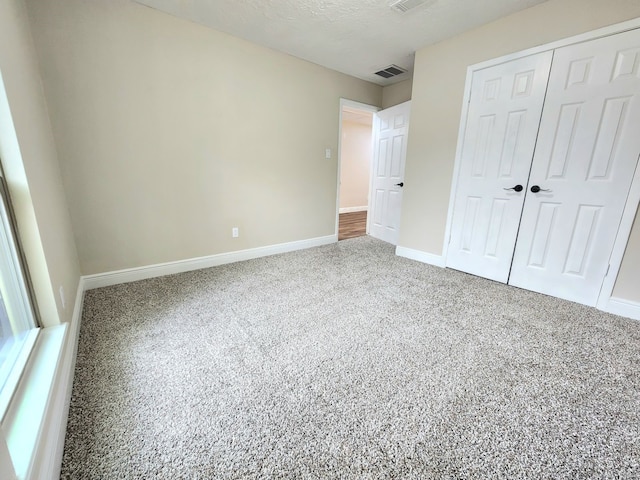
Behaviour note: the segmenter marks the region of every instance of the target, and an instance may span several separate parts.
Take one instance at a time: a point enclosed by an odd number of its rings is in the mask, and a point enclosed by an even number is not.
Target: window
[[[38,332],[37,323],[29,279],[19,242],[17,238],[14,219],[4,178],[0,176],[0,340],[0,419],[3,416],[19,379]]]

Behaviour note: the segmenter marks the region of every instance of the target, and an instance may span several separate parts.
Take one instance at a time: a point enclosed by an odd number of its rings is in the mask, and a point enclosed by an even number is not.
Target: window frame
[[[28,361],[42,327],[41,321],[25,255],[21,244],[15,215],[12,205],[8,187],[2,167],[0,158],[0,226],[6,235],[12,257],[10,261],[17,277],[16,279],[19,284],[20,294],[24,309],[33,321],[33,327],[24,331],[20,340],[19,351],[13,355],[13,360],[8,372],[4,372],[6,376],[4,383],[0,384],[0,422],[4,419],[21,378],[25,370]],[[11,324],[11,319],[7,310],[7,317]]]

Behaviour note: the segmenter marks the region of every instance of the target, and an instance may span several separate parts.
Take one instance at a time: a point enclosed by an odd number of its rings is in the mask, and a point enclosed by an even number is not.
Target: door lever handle
[[[519,184],[509,188],[504,188],[504,190],[513,190],[517,192],[521,192],[523,190],[523,186]]]
[[[394,185],[401,187],[405,186],[404,185],[404,182],[400,182],[400,183]]]
[[[549,192],[552,190],[548,189],[543,189],[541,188],[537,185],[533,185],[530,190],[532,193],[545,192]]]

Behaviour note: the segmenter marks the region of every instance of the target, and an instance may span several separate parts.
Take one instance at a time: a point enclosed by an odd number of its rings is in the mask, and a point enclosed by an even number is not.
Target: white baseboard
[[[262,247],[195,258],[116,271],[84,276],[83,278],[85,290],[119,284],[206,268],[262,257],[320,246],[337,242],[337,234],[310,239]]]
[[[339,213],[348,213],[357,212],[368,211],[368,206],[364,206],[348,207],[344,207],[339,209]]]
[[[66,334],[60,366],[57,372],[47,408],[37,451],[31,470],[31,477],[38,479],[59,479],[60,475],[69,408],[71,398],[82,312],[84,293],[84,280],[80,278],[72,318]]]
[[[443,256],[433,254],[405,247],[397,246],[395,251],[396,255],[428,264],[436,266],[443,268],[445,267],[445,260]]]
[[[640,320],[640,303],[621,299],[612,297],[608,301],[606,305],[602,310],[606,311],[606,312],[618,315],[637,320]]]

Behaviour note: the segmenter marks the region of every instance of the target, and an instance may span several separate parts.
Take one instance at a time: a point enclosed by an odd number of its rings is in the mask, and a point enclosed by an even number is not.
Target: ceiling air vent
[[[426,3],[434,3],[436,0],[399,0],[394,2],[389,6],[398,13],[405,13],[417,7]]]
[[[375,74],[380,76],[384,78],[390,78],[407,72],[407,70],[401,68],[396,65],[391,65],[379,71],[375,72]]]

